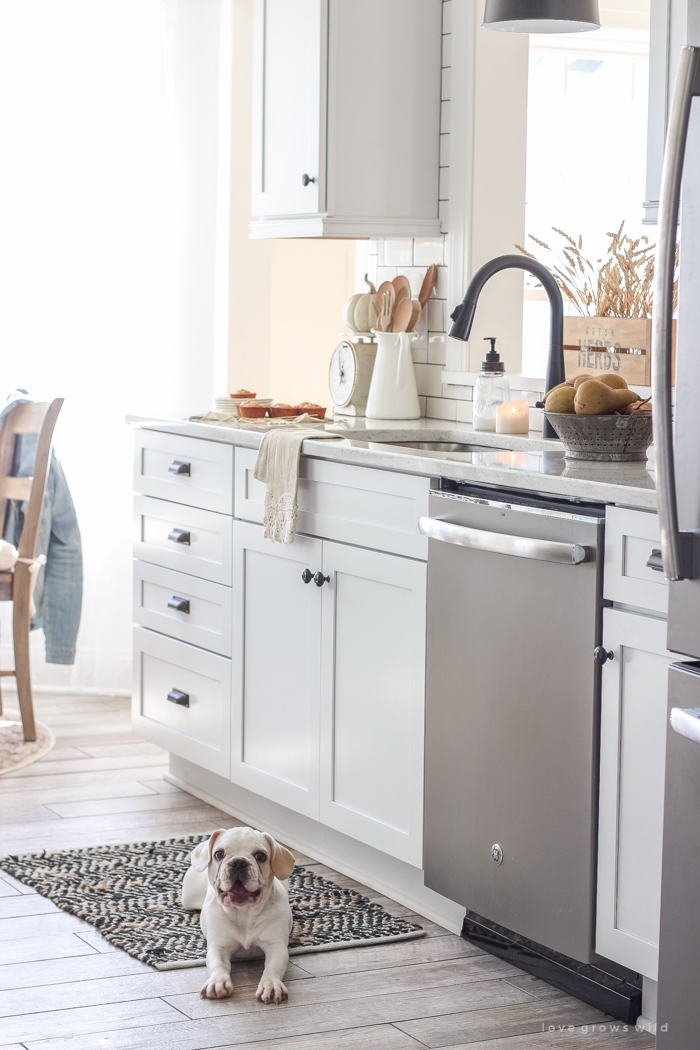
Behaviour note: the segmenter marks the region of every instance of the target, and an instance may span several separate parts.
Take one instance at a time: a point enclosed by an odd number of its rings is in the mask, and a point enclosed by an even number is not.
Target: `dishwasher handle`
[[[419,520],[419,532],[429,538],[474,549],[534,560],[574,565],[578,565],[591,560],[591,548],[582,545],[497,533],[456,524],[443,519],[423,516]]]

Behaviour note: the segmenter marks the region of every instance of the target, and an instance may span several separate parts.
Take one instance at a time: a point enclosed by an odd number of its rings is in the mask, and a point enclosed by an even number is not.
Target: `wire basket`
[[[653,439],[652,420],[651,413],[639,413],[627,416],[614,414],[606,415],[578,415],[571,413],[544,413],[565,447],[567,459],[628,462],[647,460],[646,451]]]

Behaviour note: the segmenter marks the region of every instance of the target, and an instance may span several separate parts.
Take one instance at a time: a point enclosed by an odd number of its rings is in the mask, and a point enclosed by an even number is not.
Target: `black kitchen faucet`
[[[472,326],[480,293],[487,281],[496,273],[506,269],[521,269],[530,273],[539,279],[549,298],[550,306],[550,342],[545,381],[545,392],[565,381],[565,372],[563,352],[563,303],[560,290],[551,272],[542,264],[530,258],[514,255],[504,255],[495,258],[484,264],[472,277],[462,301],[451,314],[452,324],[448,335],[463,341],[468,340]],[[556,438],[557,434],[545,417],[542,432],[544,438]]]

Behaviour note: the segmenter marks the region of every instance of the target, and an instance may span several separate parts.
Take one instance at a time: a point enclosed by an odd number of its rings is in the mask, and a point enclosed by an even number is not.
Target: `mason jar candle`
[[[496,416],[496,433],[503,434],[515,434],[526,435],[529,431],[529,403],[525,401],[506,401],[498,406]]]

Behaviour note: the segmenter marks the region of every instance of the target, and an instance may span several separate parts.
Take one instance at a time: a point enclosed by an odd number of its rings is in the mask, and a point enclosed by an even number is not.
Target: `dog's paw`
[[[220,999],[228,997],[233,994],[233,984],[231,978],[227,976],[221,975],[214,977],[210,977],[200,991],[200,996],[210,999]]]
[[[283,982],[277,979],[263,976],[259,984],[256,994],[256,999],[266,1004],[273,1003],[279,1003],[284,1000],[288,1000],[288,992]]]

